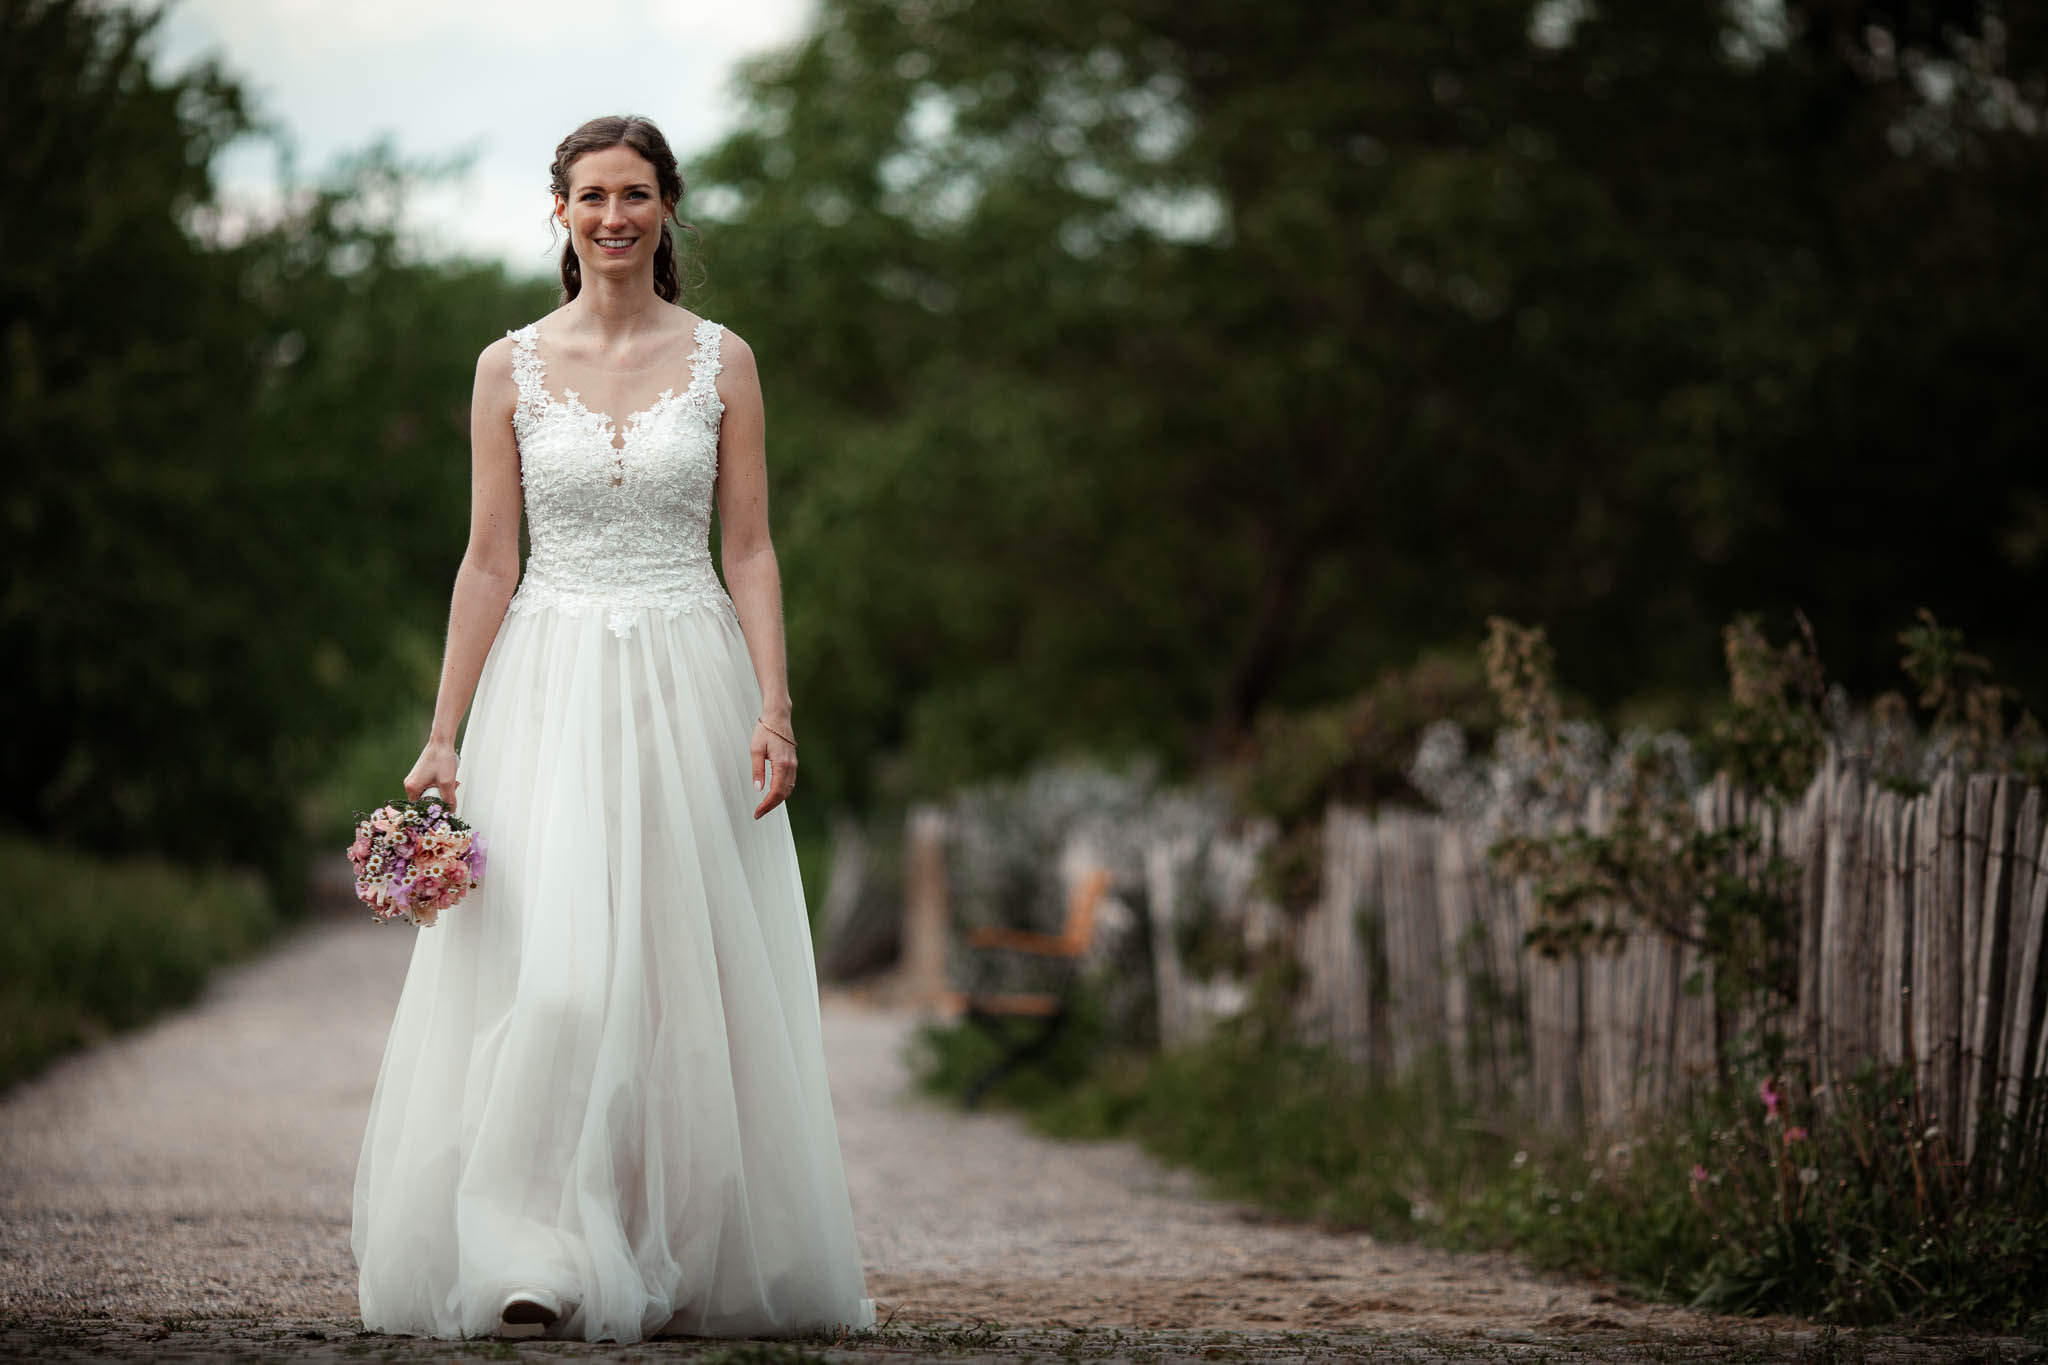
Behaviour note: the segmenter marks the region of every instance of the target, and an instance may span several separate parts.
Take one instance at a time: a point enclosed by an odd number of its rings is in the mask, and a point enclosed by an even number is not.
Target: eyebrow
[[[579,186],[575,192],[579,194],[588,190],[605,188],[601,183],[591,182]],[[623,187],[627,190],[637,189],[650,190],[654,188],[646,182],[634,182]]]

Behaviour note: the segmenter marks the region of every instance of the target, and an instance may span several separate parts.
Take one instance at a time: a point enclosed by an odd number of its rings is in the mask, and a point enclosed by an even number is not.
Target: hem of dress
[[[659,1340],[729,1340],[755,1338],[774,1339],[797,1337],[822,1330],[867,1330],[875,1328],[879,1317],[875,1298],[863,1297],[850,1317],[828,1314],[771,1330],[703,1334],[676,1328],[675,1319],[683,1310],[674,1310],[658,1327],[629,1342],[610,1336],[595,1338],[566,1334],[562,1329],[568,1315],[532,1340],[567,1341],[632,1345]],[[497,1340],[495,1328],[470,1336],[459,1331],[447,1336],[432,1328],[374,1326],[358,1311],[358,1318],[365,1332],[408,1339],[465,1342]]]

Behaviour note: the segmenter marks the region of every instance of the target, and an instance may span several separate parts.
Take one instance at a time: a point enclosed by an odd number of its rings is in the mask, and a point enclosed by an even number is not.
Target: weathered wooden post
[[[892,994],[895,1004],[915,1009],[951,1009],[956,996],[949,982],[950,907],[945,850],[948,823],[945,811],[937,806],[915,806],[906,818],[902,952]]]
[[[1975,1159],[1986,1105],[1996,1099],[2004,1021],[2007,956],[2012,907],[2014,860],[2012,850],[2019,804],[2019,780],[2009,775],[1991,780],[1984,868],[1979,881],[1979,898],[1964,904],[1964,916],[1977,921],[1976,954],[1970,970],[1971,989],[1966,993],[1964,1103],[1965,1158]]]
[[[1191,835],[1151,844],[1145,854],[1147,912],[1150,920],[1159,1034],[1162,1049],[1173,1049],[1190,1036],[1190,1014],[1176,928],[1182,896],[1184,869],[1193,863],[1197,847]]]
[[[2023,1102],[2043,1079],[2034,1066],[2044,1034],[2044,1003],[2048,1003],[2048,872],[2040,864],[2048,849],[2048,832],[2044,832],[2041,791],[2030,787],[2017,824],[2013,897],[2014,917],[2006,995],[2006,1035],[2000,1104],[2008,1119],[2021,1115]]]

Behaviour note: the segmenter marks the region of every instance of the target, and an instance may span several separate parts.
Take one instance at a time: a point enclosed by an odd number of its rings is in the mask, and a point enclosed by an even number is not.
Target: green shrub
[[[1731,1312],[1794,1313],[1837,1324],[1892,1322],[2037,1333],[2048,1328],[2048,1184],[2038,1169],[2006,1169],[1995,1184],[1965,1180],[1938,1132],[1929,1134],[1900,1078],[1871,1073],[1841,1084],[1830,1106],[1793,1082],[1772,1079],[1775,1115],[1754,1085],[1709,1097],[1622,1136],[1574,1141],[1542,1135],[1536,1125],[1486,1116],[1456,1099],[1437,1068],[1400,1083],[1377,1082],[1325,1047],[1286,1042],[1249,1019],[1224,1022],[1203,1043],[1163,1054],[1109,1053],[1077,1079],[1071,1055],[1062,1075],[999,1088],[995,1100],[1024,1108],[1033,1127],[1053,1137],[1133,1137],[1159,1158],[1196,1170],[1210,1192],[1323,1223],[1466,1249],[1511,1249],[1536,1266],[1601,1279],[1637,1295]],[[929,1029],[953,1069],[924,1071],[927,1088],[955,1092],[972,1070],[962,1061],[978,1043],[945,1029]]]
[[[1096,1059],[1104,1055],[1106,1038],[1103,1001],[1100,990],[1084,986],[1077,991],[1073,1011],[1048,1051],[1015,1069],[987,1092],[985,1103],[1032,1110],[1052,1103],[1093,1074]],[[923,1022],[915,1029],[907,1045],[907,1060],[922,1090],[937,1096],[959,1098],[973,1080],[1000,1057],[1006,1042],[1040,1026],[1039,1020],[997,1020],[995,1026],[1001,1040],[985,1028],[962,1019],[951,1023]]]
[[[215,966],[245,955],[270,938],[279,917],[253,874],[199,873],[156,860],[104,860],[10,836],[0,836],[0,884],[7,888],[0,909],[0,1088],[27,1077],[63,1053],[112,1032],[136,1027],[164,1010],[195,1000]]]
[[[1427,804],[1405,775],[1419,735],[1433,721],[1450,717],[1479,743],[1488,741],[1500,718],[1484,680],[1470,663],[1442,656],[1426,656],[1409,669],[1385,671],[1372,686],[1350,700],[1317,709],[1262,714],[1246,747],[1225,769],[1240,811],[1272,817],[1285,828],[1320,819],[1327,804],[1336,799],[1362,808],[1390,802],[1420,806]]]

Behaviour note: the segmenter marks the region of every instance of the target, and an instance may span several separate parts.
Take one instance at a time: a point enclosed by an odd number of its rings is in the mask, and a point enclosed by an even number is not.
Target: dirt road
[[[885,1325],[825,1350],[828,1358],[1341,1359],[1718,1358],[1724,1345],[1752,1359],[1790,1358],[1827,1342],[1793,1323],[1743,1325],[1614,1301],[1591,1288],[1533,1277],[1501,1259],[1462,1257],[1316,1230],[1196,1196],[1186,1175],[1164,1170],[1128,1143],[1057,1143],[1033,1136],[1009,1115],[956,1113],[909,1093],[901,1049],[914,1021],[828,993],[825,1024],[836,1109],[864,1260]],[[352,1175],[365,1112],[413,930],[352,919],[317,923],[267,959],[225,974],[200,1006],[70,1060],[0,1101],[0,1354],[19,1357],[169,1359],[459,1359],[479,1347],[362,1335],[347,1237]],[[641,1359],[731,1356],[731,1343],[659,1342],[632,1347],[481,1343],[500,1358],[570,1355]],[[1887,1340],[1882,1353],[1948,1360],[1955,1344]],[[818,1359],[816,1343],[758,1346],[748,1360]]]

